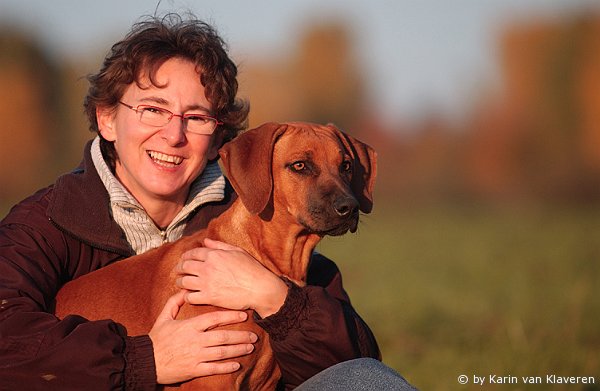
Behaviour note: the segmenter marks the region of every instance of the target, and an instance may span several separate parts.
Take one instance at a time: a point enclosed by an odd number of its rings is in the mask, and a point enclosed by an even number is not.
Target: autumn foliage
[[[356,58],[352,37],[344,23],[310,25],[298,42],[291,42],[291,55],[244,59],[240,66],[241,91],[251,102],[251,127],[266,121],[306,120],[317,122],[333,122],[376,148],[380,157],[379,195],[388,200],[484,202],[598,202],[600,198],[600,15],[586,14],[545,21],[537,20],[507,25],[497,39],[501,87],[482,86],[480,96],[459,125],[433,113],[418,124],[383,125],[375,112],[368,112],[369,86]],[[16,201],[78,163],[83,141],[91,137],[81,113],[81,103],[86,88],[85,75],[95,69],[81,63],[64,62],[47,54],[34,40],[13,31],[4,31],[0,39],[0,117],[0,200],[3,205]]]

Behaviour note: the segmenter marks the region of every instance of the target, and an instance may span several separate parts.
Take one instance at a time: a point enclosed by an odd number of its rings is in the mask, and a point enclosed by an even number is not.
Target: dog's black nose
[[[352,197],[339,197],[334,203],[334,208],[337,214],[342,217],[356,213],[358,207],[358,203],[356,199]]]

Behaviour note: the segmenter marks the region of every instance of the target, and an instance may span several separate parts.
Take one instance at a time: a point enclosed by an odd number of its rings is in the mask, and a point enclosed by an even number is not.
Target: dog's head
[[[308,231],[322,235],[340,235],[349,230],[353,233],[357,227],[360,212],[369,213],[373,205],[372,197],[376,171],[376,153],[371,147],[347,135],[332,125],[319,125],[307,123],[268,123],[244,133],[222,147],[220,153],[225,173],[246,208],[253,214],[269,214],[276,210],[285,210],[298,223],[305,227]]]

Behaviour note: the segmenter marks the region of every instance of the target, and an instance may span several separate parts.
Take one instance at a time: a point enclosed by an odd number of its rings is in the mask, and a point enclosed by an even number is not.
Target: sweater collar
[[[191,183],[188,197],[180,213],[176,216],[171,224],[177,224],[185,219],[200,205],[210,202],[221,201],[225,195],[225,191],[226,181],[217,162],[213,161],[207,164],[200,176]],[[93,164],[101,180],[108,192],[111,205],[112,208],[119,207],[131,207],[144,210],[143,208],[135,198],[121,183],[114,175],[105,161],[100,148],[100,137],[98,136],[92,141],[91,148],[91,156]]]
[[[116,223],[124,230],[128,241],[137,254],[157,246],[165,241],[173,241],[181,237],[188,219],[198,207],[204,204],[223,200],[225,191],[225,179],[217,162],[209,162],[199,177],[194,180],[190,186],[188,198],[180,211],[163,231],[158,228],[147,214],[143,207],[137,200],[122,184],[115,176],[105,161],[100,148],[100,138],[96,137],[93,141],[91,147],[91,157],[95,168],[104,186],[109,194],[111,214]]]

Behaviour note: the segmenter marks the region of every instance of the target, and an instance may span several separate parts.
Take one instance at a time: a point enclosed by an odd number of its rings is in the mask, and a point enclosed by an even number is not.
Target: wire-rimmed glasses
[[[120,104],[136,112],[139,116],[139,121],[144,124],[158,127],[167,125],[173,117],[180,117],[184,123],[186,131],[191,133],[205,135],[211,135],[215,130],[217,126],[224,124],[216,118],[205,114],[197,113],[175,114],[166,109],[150,105],[143,105],[133,106],[120,101]]]

